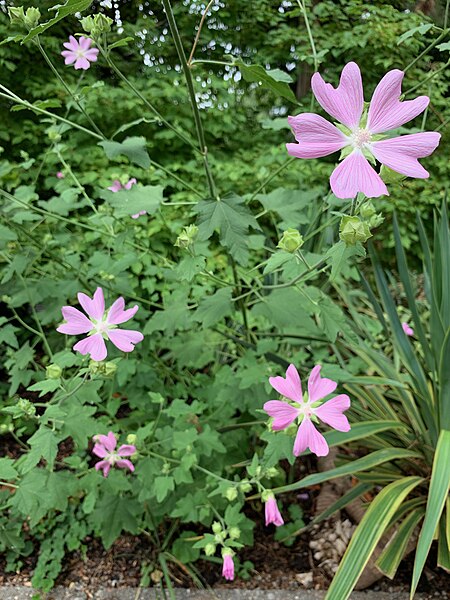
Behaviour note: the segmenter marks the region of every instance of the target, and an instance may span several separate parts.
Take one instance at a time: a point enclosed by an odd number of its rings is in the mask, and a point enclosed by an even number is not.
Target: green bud
[[[277,477],[278,471],[276,467],[271,467],[267,469],[266,468],[265,475],[268,479],[275,477],[276,475]]]
[[[31,30],[32,29],[36,27],[39,23],[40,18],[41,14],[38,8],[32,7],[31,7],[27,9],[25,16],[24,23],[27,28]]]
[[[252,486],[248,480],[244,480],[239,484],[239,488],[243,493],[247,493],[251,491],[252,490]]]
[[[163,466],[161,472],[165,475],[169,474],[171,469],[170,464],[166,462]]]
[[[113,23],[113,19],[110,18],[102,13],[99,13],[94,16],[94,25],[92,31],[94,37],[98,36],[99,34],[108,33],[111,31],[111,27]]]
[[[115,362],[109,361],[104,364],[104,369],[103,369],[105,377],[113,377],[117,370],[117,365]]]
[[[285,230],[277,246],[279,248],[289,253],[293,253],[297,250],[302,246],[304,242],[303,237],[297,229],[289,228]]]
[[[15,7],[17,8],[12,7],[8,8],[8,15],[12,24],[17,23],[21,24],[25,24],[25,15],[23,7],[19,7]]]
[[[362,219],[367,220],[371,218],[372,216],[376,214],[376,211],[372,203],[373,202],[367,201],[362,204],[359,210],[359,213]]]
[[[373,216],[369,219],[368,224],[370,229],[378,227],[384,220],[383,214],[379,213]]]
[[[235,526],[230,528],[228,534],[229,532],[229,537],[234,540],[236,540],[240,538],[241,532],[239,528]]]
[[[217,534],[222,532],[222,527],[220,523],[216,521],[212,523],[212,530],[214,534]]]
[[[187,248],[192,245],[198,233],[198,227],[195,225],[189,225],[183,229],[183,232],[178,236],[176,241],[173,245],[182,248]]]
[[[217,533],[214,537],[215,541],[219,544],[221,544],[225,539],[227,535],[226,532],[222,531],[221,533]]]
[[[234,500],[238,497],[238,493],[237,488],[233,486],[228,488],[225,493],[225,496],[230,502]]]
[[[89,365],[89,370],[92,375],[104,374],[104,365],[102,362],[98,362],[93,360],[90,360]]]
[[[89,34],[92,30],[94,26],[94,19],[92,15],[89,15],[83,18],[82,18],[80,22],[82,27],[85,32]]]
[[[215,554],[216,550],[216,545],[211,543],[207,543],[204,549],[206,556],[212,556]]]
[[[48,137],[50,141],[55,142],[57,143],[61,141],[62,137],[61,135],[56,129],[52,128],[48,130]]]
[[[135,445],[136,444],[137,436],[134,434],[128,434],[127,438],[126,439],[127,444],[131,445]]]
[[[0,424],[0,435],[12,432],[13,430],[14,432],[14,427],[12,423],[4,423]]]
[[[268,489],[267,489],[263,491],[261,495],[261,499],[263,502],[267,502],[269,499],[274,497],[272,490]]]
[[[52,363],[46,367],[46,378],[49,379],[59,379],[62,373],[62,370],[60,366],[56,364]]]
[[[226,555],[233,556],[234,554],[234,553],[232,549],[227,547],[223,547],[221,551],[222,557],[228,556]]]
[[[339,238],[348,245],[354,245],[358,242],[366,242],[372,235],[368,224],[355,216],[346,216],[342,217],[339,229]]]
[[[28,400],[20,397],[17,403],[17,407],[26,415],[30,417],[34,417],[36,413],[36,409],[34,405]]]

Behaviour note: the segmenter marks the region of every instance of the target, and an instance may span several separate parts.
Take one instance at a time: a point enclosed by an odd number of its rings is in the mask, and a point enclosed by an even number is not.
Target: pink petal
[[[97,321],[102,319],[105,309],[104,297],[103,293],[102,288],[98,287],[96,290],[92,299],[85,294],[80,292],[77,296],[78,300],[82,307],[89,316]]]
[[[300,410],[294,407],[285,402],[273,400],[265,403],[263,408],[269,416],[273,417],[272,429],[276,431],[285,429],[298,417]]]
[[[308,390],[309,402],[312,403],[325,397],[336,389],[337,383],[329,379],[320,377],[321,366],[317,365],[312,369],[308,382]]]
[[[141,216],[141,213],[137,213],[130,216],[132,217],[130,218],[137,219]]]
[[[413,100],[400,102],[401,88],[404,72],[396,69],[387,73],[380,81],[375,90],[369,107],[367,127],[371,133],[381,133],[398,127],[411,120],[424,111],[430,102],[428,96],[421,96]]]
[[[133,185],[137,184],[137,182],[136,178],[132,178],[124,185],[125,189],[130,190]]]
[[[104,445],[101,443],[96,443],[93,448],[92,453],[101,458],[105,458],[108,454],[108,452]],[[107,436],[102,436],[105,437]]]
[[[113,192],[117,192],[121,190],[122,188],[122,186],[119,180],[115,180],[113,183],[108,189],[109,190]]]
[[[90,354],[92,359],[93,360],[98,362],[104,360],[107,355],[107,351],[106,347],[105,342],[101,334],[95,334],[95,335],[85,338],[80,341],[73,346],[73,350],[78,351],[83,355]]]
[[[413,336],[414,334],[414,330],[410,327],[408,323],[404,322],[403,321],[402,326],[403,330],[405,334],[409,336]]]
[[[223,562],[222,575],[225,579],[230,581],[234,580],[234,564],[232,556],[227,554],[223,558]]]
[[[120,324],[125,322],[131,319],[137,311],[139,307],[136,305],[132,308],[124,311],[125,302],[123,298],[119,297],[111,306],[108,312],[107,319],[107,323],[112,324]]]
[[[70,35],[69,38],[70,41],[68,42],[63,43],[63,46],[69,50],[71,50],[75,52],[78,50],[79,50],[79,44],[77,40],[74,36]]]
[[[272,497],[273,498],[269,498],[265,504],[265,525],[267,526],[272,523],[276,526],[280,526],[284,524],[284,521],[280,512],[277,505],[276,499]]]
[[[92,40],[83,36],[82,35],[79,39],[79,45],[83,50],[87,50],[90,48],[92,41]]]
[[[344,68],[341,74],[339,86],[335,89],[332,85],[325,82],[319,73],[314,74],[311,81],[311,85],[315,96],[320,104],[329,114],[348,127],[353,128],[359,124],[363,109],[364,101],[361,74],[358,65],[353,62],[349,62]]]
[[[290,364],[286,372],[286,379],[280,376],[268,378],[271,386],[283,396],[297,402],[303,402],[302,394],[302,390],[300,377],[294,365]]]
[[[89,50],[88,50],[84,53],[84,57],[91,62],[96,62],[98,58],[99,49],[93,48]]]
[[[350,425],[346,416],[341,414],[350,407],[350,399],[346,394],[341,394],[329,400],[314,410],[314,414],[325,423],[337,430],[345,432],[350,430]]]
[[[104,478],[105,477],[107,477],[110,470],[111,466],[110,462],[105,460],[106,461],[100,461],[96,463],[95,468],[97,471],[101,469],[102,469]]]
[[[359,192],[363,192],[365,196],[370,198],[389,194],[385,184],[360,151],[356,149],[343,160],[334,170],[330,178],[331,189],[338,198],[354,198]]]
[[[107,331],[107,334],[111,342],[119,349],[125,352],[130,352],[134,350],[134,345],[139,342],[143,340],[144,336],[140,332],[133,330],[127,330],[116,329]]]
[[[100,440],[108,451],[111,452],[115,450],[117,444],[117,440],[115,434],[111,431],[105,436],[101,435]]]
[[[286,145],[289,154],[299,158],[316,158],[328,155],[339,150],[348,144],[348,141],[342,132],[319,115],[308,113],[304,113],[294,117],[289,116],[288,121],[292,128],[298,144],[291,143]]]
[[[90,68],[90,62],[84,57],[78,57],[77,61],[76,61],[74,66],[76,70],[83,69],[81,70],[86,70]]]
[[[421,132],[423,133],[412,134],[372,143],[370,149],[373,154],[378,161],[397,172],[410,177],[421,178],[429,178],[429,173],[416,159],[428,156],[435,150],[439,143],[441,135],[436,132]]]
[[[121,445],[118,450],[117,452],[119,456],[132,456],[136,451],[136,447],[133,445]]]
[[[118,460],[114,463],[120,468],[126,468],[130,470],[132,473],[135,469],[135,468],[131,461],[127,460],[128,459],[124,459],[122,460]]]
[[[62,54],[61,55],[65,57],[65,64],[68,65],[73,64],[77,59],[78,58],[76,54],[70,51],[64,51],[60,53]]]
[[[61,310],[63,317],[67,323],[60,325],[57,329],[58,332],[70,335],[76,335],[89,332],[95,327],[88,318],[80,311],[74,307],[64,306]]]
[[[298,456],[308,448],[315,454],[318,456],[326,456],[330,450],[324,437],[315,427],[309,418],[305,417],[299,427],[294,444],[293,455]]]

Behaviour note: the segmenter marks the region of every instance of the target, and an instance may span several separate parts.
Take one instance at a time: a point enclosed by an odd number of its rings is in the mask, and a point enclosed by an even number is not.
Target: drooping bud
[[[361,221],[360,217],[352,216],[346,216],[342,217],[339,229],[339,238],[348,245],[354,245],[358,242],[365,242],[372,236],[368,223]]]
[[[302,246],[304,242],[303,237],[298,230],[292,228],[288,228],[283,234],[278,243],[277,248],[278,248],[290,253],[293,253],[297,250]]]

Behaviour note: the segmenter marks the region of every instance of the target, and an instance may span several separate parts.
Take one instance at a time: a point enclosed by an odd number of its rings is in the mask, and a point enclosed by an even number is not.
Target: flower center
[[[351,136],[351,141],[352,145],[356,148],[362,148],[364,144],[370,143],[371,139],[371,134],[369,130],[359,128],[353,132]]]
[[[99,333],[104,336],[106,332],[115,327],[114,325],[109,324],[105,321],[101,320],[102,321],[98,321],[95,325],[95,333]]]
[[[80,58],[84,58],[85,54],[85,50],[84,50],[80,48],[81,49],[79,49],[75,52],[79,59]]]

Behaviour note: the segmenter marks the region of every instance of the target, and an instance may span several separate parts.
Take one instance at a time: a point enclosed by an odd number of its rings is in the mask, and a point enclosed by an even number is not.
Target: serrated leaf
[[[28,443],[31,448],[25,460],[20,466],[21,473],[26,473],[35,467],[43,457],[46,461],[49,469],[52,469],[55,461],[58,450],[58,444],[62,437],[56,435],[56,433],[46,426],[42,426],[29,438]]]
[[[0,480],[7,481],[11,479],[15,479],[18,473],[14,466],[14,460],[9,458],[5,457],[0,459]]]
[[[37,26],[30,30],[29,34],[21,41],[24,43],[32,39],[37,35],[42,33],[67,16],[86,10],[91,5],[93,0],[67,0],[63,5],[57,4],[48,10],[56,10],[56,16],[48,21]]]
[[[219,232],[221,243],[228,248],[231,254],[236,261],[244,266],[248,263],[249,254],[247,236],[250,227],[259,230],[259,224],[250,211],[245,205],[242,198],[234,195],[224,197],[219,200],[213,200],[209,199],[200,202],[194,207],[194,211],[198,214],[198,225],[199,229],[198,236],[198,240],[206,240],[210,238],[215,230]]]
[[[194,314],[194,319],[202,324],[202,327],[207,328],[217,323],[226,316],[232,314],[233,310],[233,305],[231,299],[232,289],[228,287],[226,288],[222,288],[217,291],[211,296],[207,296],[200,301],[199,305]]]
[[[60,379],[47,379],[36,383],[32,385],[27,388],[28,391],[39,391],[39,397],[43,396],[54,391],[60,387]]]
[[[283,265],[290,262],[295,263],[297,262],[295,256],[292,254],[282,250],[279,250],[272,254],[268,260],[264,269],[263,274],[268,274],[273,272]]]
[[[100,529],[100,535],[107,550],[119,536],[123,530],[133,534],[137,533],[139,525],[137,517],[142,511],[140,503],[136,499],[113,495],[106,495],[97,503],[96,508],[92,514],[92,520]]]
[[[147,186],[135,185],[129,190],[123,189],[117,192],[113,192],[108,190],[101,190],[100,195],[108,204],[112,206],[117,217],[130,216],[144,210],[150,215],[154,214],[157,211],[163,200],[163,186],[158,185],[154,186],[149,185]]]
[[[309,209],[311,205],[311,201],[316,197],[317,193],[312,190],[294,190],[282,188],[278,188],[267,194],[259,194],[255,197],[263,206],[265,210],[277,213],[281,218],[280,226],[289,227],[297,227],[302,224],[308,224],[311,219],[309,214]]]
[[[170,491],[172,491],[175,489],[175,485],[174,478],[171,476],[165,475],[167,476],[159,476],[154,479],[153,483],[153,487],[156,494],[156,498],[158,502],[162,502],[166,498]]]
[[[146,139],[143,137],[128,137],[121,142],[107,140],[99,142],[98,145],[102,146],[108,159],[113,159],[119,156],[124,155],[133,163],[145,169],[148,169],[151,163],[146,147]]]
[[[397,41],[397,45],[401,44],[408,39],[418,33],[422,35],[424,34],[434,27],[434,25],[430,23],[426,23],[411,29],[402,34]]]

